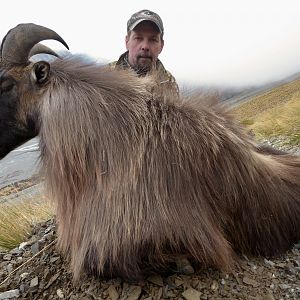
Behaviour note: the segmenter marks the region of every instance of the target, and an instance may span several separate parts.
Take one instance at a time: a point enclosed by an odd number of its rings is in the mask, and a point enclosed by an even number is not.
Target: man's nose
[[[144,40],[141,46],[141,49],[144,51],[149,51],[149,42],[146,40]]]

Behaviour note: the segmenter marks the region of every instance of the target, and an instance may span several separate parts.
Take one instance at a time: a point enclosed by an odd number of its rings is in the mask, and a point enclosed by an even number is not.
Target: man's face
[[[128,60],[130,65],[136,70],[142,70],[147,71],[151,70],[152,66],[156,64],[157,59],[163,48],[164,42],[158,29],[154,23],[147,21],[143,21],[134,28],[126,37],[126,47],[128,51]]]

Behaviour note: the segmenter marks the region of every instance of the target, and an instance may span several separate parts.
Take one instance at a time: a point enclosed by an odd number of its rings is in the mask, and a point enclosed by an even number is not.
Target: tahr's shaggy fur
[[[119,276],[129,279],[136,279],[143,274],[143,266],[162,268],[178,255],[184,255],[206,266],[213,266],[226,270],[230,269],[235,258],[234,252],[267,256],[280,254],[290,248],[300,237],[300,158],[266,149],[260,149],[226,113],[222,113],[217,107],[204,107],[195,99],[174,101],[167,95],[155,100],[148,92],[144,81],[127,72],[116,71],[95,65],[86,65],[75,59],[65,59],[51,64],[51,78],[40,100],[40,120],[41,158],[47,185],[56,207],[60,251],[71,256],[71,264],[75,279],[85,270],[103,276]]]
[[[64,40],[53,31],[44,27],[30,23],[21,24],[10,30],[3,40],[0,50],[0,159],[17,146],[36,135],[40,135],[41,163],[50,197],[55,202],[58,225],[58,248],[71,259],[71,265],[75,280],[84,271],[102,276],[119,276],[131,280],[141,278],[149,268],[159,270],[171,267],[178,257],[184,256],[205,266],[212,266],[225,270],[230,270],[236,258],[236,253],[270,256],[282,253],[300,239],[300,158],[257,145],[229,115],[217,106],[203,105],[196,96],[188,101],[178,98],[155,85],[155,80],[138,78],[128,71],[118,71],[73,57],[56,60],[50,63],[42,61],[29,62],[28,57],[41,52],[53,54],[52,50],[37,43],[46,39],[54,39],[67,46]]]

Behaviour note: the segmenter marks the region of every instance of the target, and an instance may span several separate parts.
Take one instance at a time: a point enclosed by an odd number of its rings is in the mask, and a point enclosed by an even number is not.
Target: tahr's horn
[[[27,23],[25,24],[20,24],[10,30],[9,31],[4,38],[1,45],[1,61],[6,63],[13,64],[27,64],[29,57],[33,55],[31,52],[33,46],[43,40],[52,39],[61,42],[68,50],[69,48],[66,42],[54,31],[45,27],[31,23]],[[33,54],[37,54],[36,52]]]

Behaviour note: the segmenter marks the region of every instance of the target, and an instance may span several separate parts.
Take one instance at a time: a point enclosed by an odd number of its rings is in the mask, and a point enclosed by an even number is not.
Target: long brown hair
[[[142,265],[162,266],[172,257],[182,253],[205,265],[228,270],[232,265],[234,252],[269,256],[282,253],[300,238],[299,228],[300,202],[300,158],[258,150],[257,146],[231,118],[217,107],[202,106],[197,99],[173,101],[164,95],[164,102],[148,93],[145,82],[126,71],[116,71],[94,65],[85,65],[73,59],[52,63],[52,82],[42,100],[41,111],[41,131],[42,161],[48,186],[57,208],[58,232],[60,250],[71,255],[71,265],[76,279],[84,269],[100,275],[116,275],[132,279],[142,275]]]

